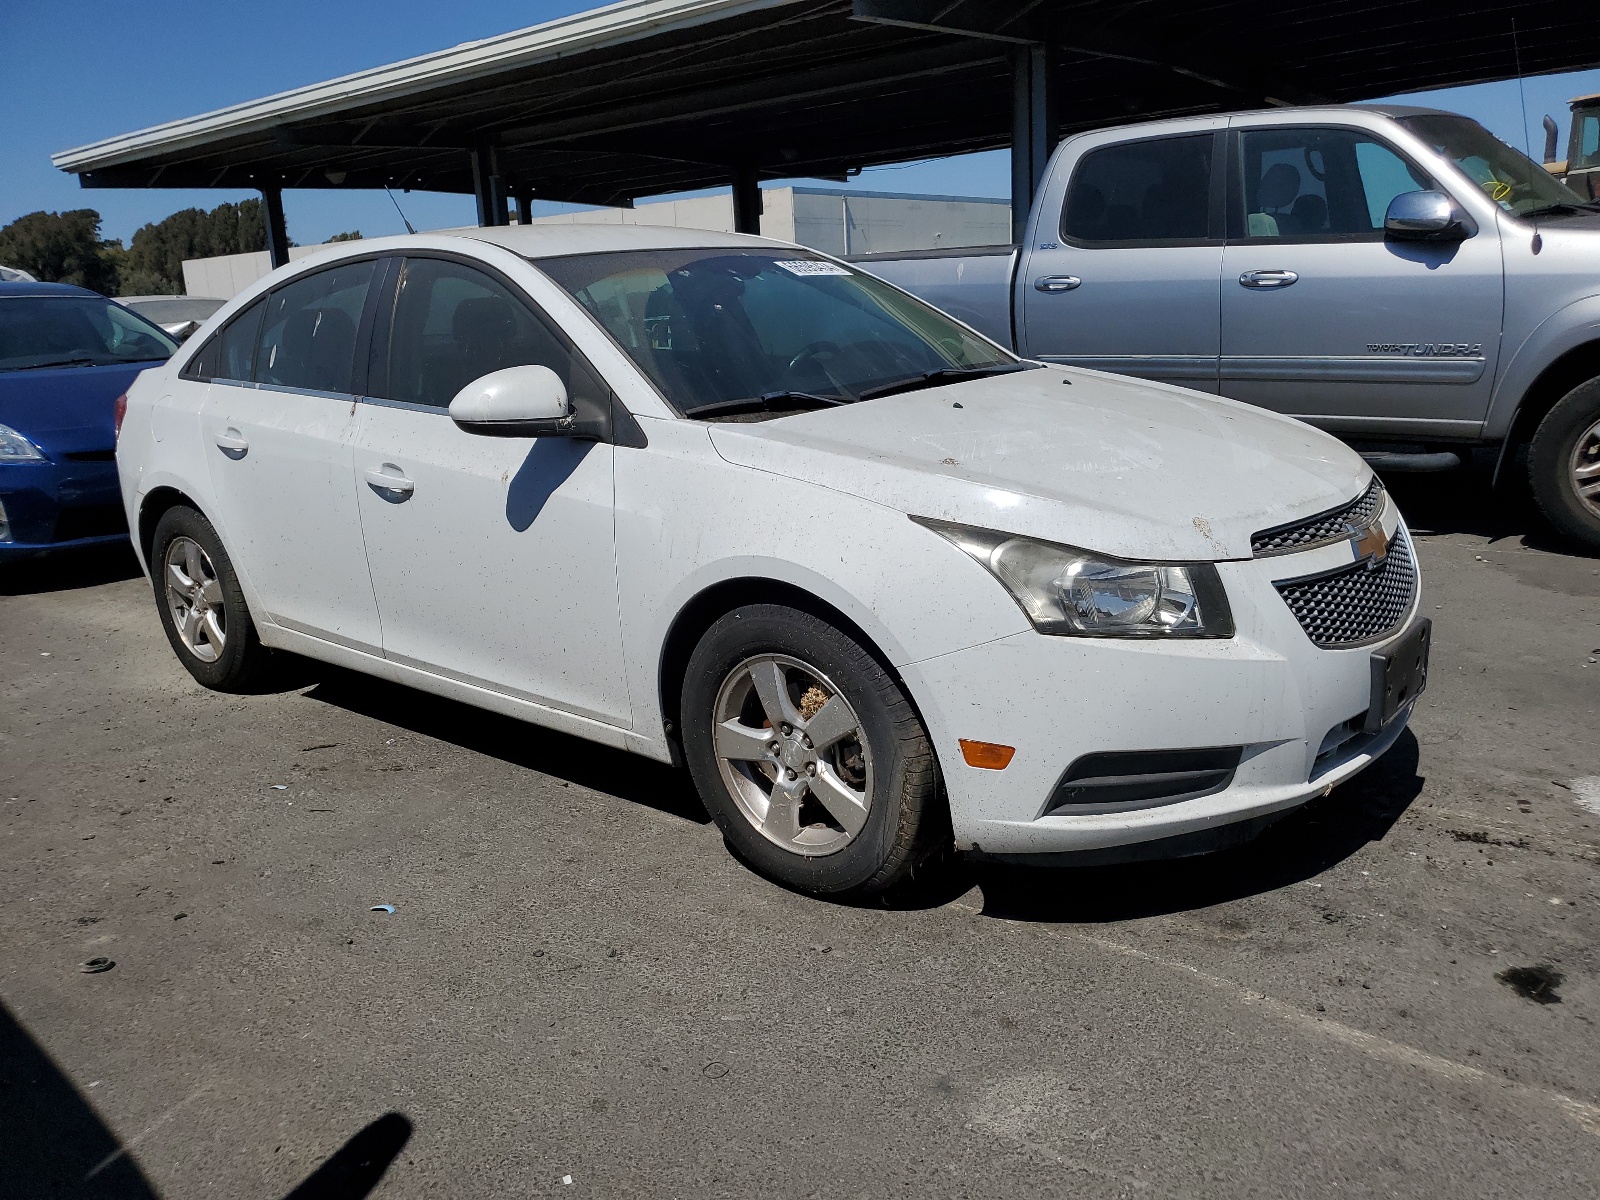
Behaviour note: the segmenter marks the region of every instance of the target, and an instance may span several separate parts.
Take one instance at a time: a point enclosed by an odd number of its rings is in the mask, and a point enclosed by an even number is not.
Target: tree
[[[43,282],[59,282],[73,284],[108,294],[117,290],[118,272],[110,253],[121,251],[120,243],[104,241],[100,235],[101,218],[96,210],[84,209],[60,213],[39,211],[22,216],[0,230],[0,262],[27,271]]]
[[[186,259],[259,251],[267,249],[265,216],[260,199],[248,199],[237,204],[225,203],[208,212],[198,208],[181,210],[159,222],[144,225],[134,235],[123,265],[123,294],[183,293],[182,262]]]
[[[358,230],[344,232],[338,233],[327,239],[329,243],[343,242],[359,240],[363,240],[363,234]]]

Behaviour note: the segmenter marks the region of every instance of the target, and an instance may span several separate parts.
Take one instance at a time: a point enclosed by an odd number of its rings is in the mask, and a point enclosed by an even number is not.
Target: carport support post
[[[265,212],[266,239],[271,265],[273,269],[286,265],[289,260],[286,227],[280,187],[264,187],[260,189]]]
[[[734,174],[732,188],[734,232],[759,235],[761,231],[760,222],[763,206],[758,174],[753,168],[738,168]]]
[[[530,193],[521,192],[516,195],[515,200],[517,223],[523,226],[530,224],[532,219],[532,197]]]
[[[1012,171],[1012,240],[1020,243],[1053,146],[1054,119],[1049,70],[1049,47],[1042,43],[1031,43],[1020,47],[1013,53],[1013,120],[1011,153]]]
[[[486,142],[480,142],[472,149],[472,165],[479,226],[504,226],[510,224],[503,178],[499,175],[496,149]]]

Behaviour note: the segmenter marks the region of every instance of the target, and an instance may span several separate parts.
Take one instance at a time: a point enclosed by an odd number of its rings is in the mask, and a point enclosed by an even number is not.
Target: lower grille
[[[1144,808],[1196,798],[1225,788],[1231,781],[1242,756],[1242,747],[1093,753],[1080,757],[1065,771],[1040,815],[1103,814]]]
[[[121,505],[90,505],[63,509],[56,520],[53,541],[64,542],[90,537],[112,535],[129,531],[125,513]]]
[[[1376,640],[1396,629],[1410,610],[1416,593],[1416,573],[1408,536],[1398,529],[1381,565],[1374,567],[1366,560],[1319,575],[1273,584],[1314,645],[1323,648],[1341,648]]]

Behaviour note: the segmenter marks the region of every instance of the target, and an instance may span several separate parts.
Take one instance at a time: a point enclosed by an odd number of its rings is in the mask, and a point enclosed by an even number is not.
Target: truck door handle
[[[215,445],[228,457],[235,460],[243,458],[248,451],[249,443],[242,435],[239,429],[230,426],[215,436]]]
[[[1238,279],[1242,286],[1253,288],[1281,288],[1290,286],[1298,280],[1297,272],[1285,270],[1257,270],[1244,272]]]
[[[1047,276],[1038,278],[1034,282],[1035,289],[1043,293],[1058,293],[1073,290],[1080,286],[1082,280],[1076,276],[1064,275],[1062,276]]]
[[[401,503],[410,498],[414,491],[415,486],[413,481],[405,476],[399,467],[390,463],[384,463],[381,467],[367,470],[364,474],[368,485],[384,499],[393,503]]]

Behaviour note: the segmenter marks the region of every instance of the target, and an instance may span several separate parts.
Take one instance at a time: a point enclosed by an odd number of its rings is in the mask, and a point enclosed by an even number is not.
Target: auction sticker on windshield
[[[851,274],[850,270],[837,264],[825,261],[811,260],[779,260],[772,264],[798,276],[847,276]]]

